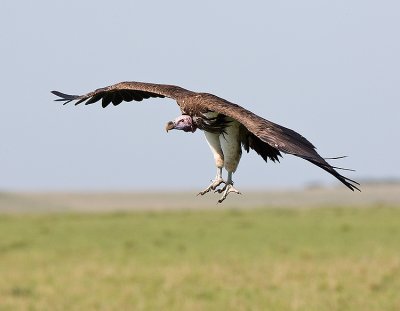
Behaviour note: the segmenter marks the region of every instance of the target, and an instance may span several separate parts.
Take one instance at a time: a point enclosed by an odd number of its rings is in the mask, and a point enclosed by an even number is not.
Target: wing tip
[[[360,183],[345,176],[336,171],[335,169],[350,171],[355,171],[355,170],[344,168],[333,166],[328,163],[322,158],[312,158],[307,156],[303,156],[297,155],[308,161],[321,168],[332,175],[336,178],[348,188],[353,191],[357,190],[361,192],[360,188],[357,186],[360,186]]]
[[[357,186],[361,186],[359,185],[361,184],[355,181],[345,177],[341,175],[343,178],[343,180],[339,179],[344,185],[354,192],[356,190],[360,192],[361,192],[361,189]]]
[[[57,96],[60,97],[54,100],[55,101],[63,102],[64,105],[70,102],[79,98],[81,96],[77,95],[73,95],[67,94],[57,91],[54,90],[50,92],[52,93],[52,94]]]

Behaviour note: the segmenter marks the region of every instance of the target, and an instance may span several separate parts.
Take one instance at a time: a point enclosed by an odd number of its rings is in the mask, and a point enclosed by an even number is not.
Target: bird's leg
[[[215,178],[209,186],[205,189],[197,194],[198,195],[203,195],[207,193],[212,190],[216,190],[216,189],[221,183],[225,183],[225,182],[222,178],[222,167],[217,167],[217,173]]]
[[[223,193],[222,197],[218,200],[218,203],[220,203],[224,201],[228,195],[229,193],[233,192],[237,194],[241,194],[238,190],[234,188],[232,178],[232,172],[228,172],[228,178],[226,182],[225,181],[225,186],[221,189],[214,190],[216,191],[214,192]]]

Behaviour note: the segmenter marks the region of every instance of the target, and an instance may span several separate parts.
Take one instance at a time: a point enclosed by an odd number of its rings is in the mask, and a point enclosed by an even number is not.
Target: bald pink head
[[[167,123],[166,128],[167,132],[170,130],[174,129],[178,130],[182,130],[186,132],[195,132],[197,128],[192,119],[189,115],[181,115],[174,120]]]

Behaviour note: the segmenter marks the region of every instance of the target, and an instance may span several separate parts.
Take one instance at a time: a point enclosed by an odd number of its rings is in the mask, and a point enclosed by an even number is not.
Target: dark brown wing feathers
[[[86,105],[96,103],[101,99],[103,108],[107,107],[111,102],[115,106],[120,104],[123,101],[129,102],[132,101],[142,101],[143,99],[154,98],[161,98],[168,97],[177,100],[185,96],[192,94],[192,92],[177,86],[138,82],[122,82],[120,83],[99,89],[84,95],[69,95],[56,91],[52,91],[53,94],[61,98],[55,100],[57,101],[62,101],[66,104],[72,101],[76,100],[75,105],[85,102]]]
[[[253,150],[259,155],[267,162],[270,158],[274,163],[275,161],[279,162],[279,157],[281,157],[281,154],[278,149],[274,148],[267,143],[264,142],[259,138],[244,128],[242,131],[242,135],[241,142],[243,147],[248,153],[251,148]]]

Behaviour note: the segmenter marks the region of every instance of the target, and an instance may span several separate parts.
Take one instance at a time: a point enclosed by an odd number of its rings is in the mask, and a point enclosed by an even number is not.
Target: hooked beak
[[[165,130],[166,128],[167,133],[169,130],[175,129],[175,123],[173,121],[169,121],[166,125]]]

